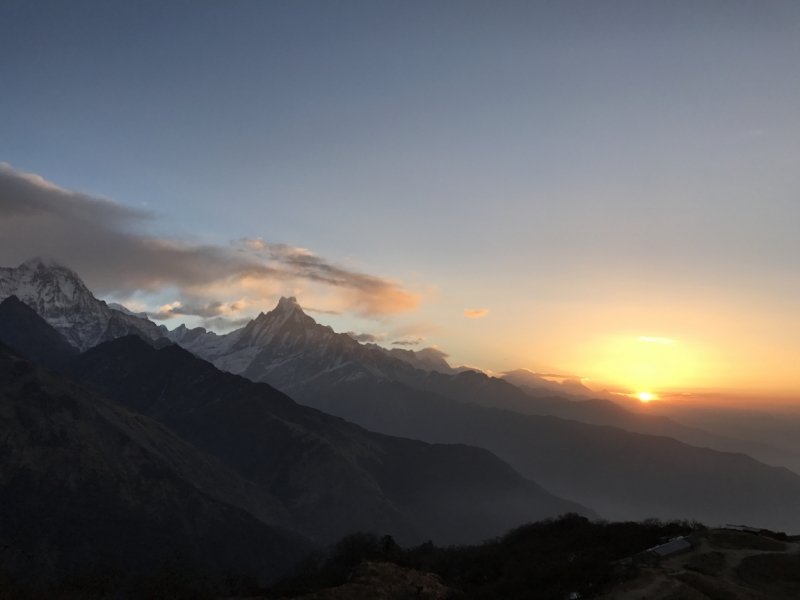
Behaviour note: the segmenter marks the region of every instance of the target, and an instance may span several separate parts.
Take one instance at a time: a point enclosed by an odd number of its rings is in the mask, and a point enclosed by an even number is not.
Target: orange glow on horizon
[[[679,340],[669,337],[650,335],[646,336],[626,334],[596,338],[591,345],[590,350],[593,360],[588,374],[594,382],[605,382],[606,386],[620,390],[626,390],[630,396],[645,402],[658,398],[653,392],[641,390],[677,390],[690,389],[699,383],[706,361],[702,351],[690,340]]]

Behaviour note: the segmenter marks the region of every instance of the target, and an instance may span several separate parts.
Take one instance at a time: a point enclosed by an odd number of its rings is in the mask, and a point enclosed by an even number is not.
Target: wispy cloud
[[[353,331],[347,331],[346,335],[350,336],[353,339],[360,342],[370,342],[372,343],[384,340],[387,337],[385,333],[372,334],[368,333],[357,333]]]
[[[419,354],[423,354],[434,355],[438,356],[442,358],[448,358],[450,355],[439,348],[435,344],[429,347],[416,352]]]
[[[182,304],[179,300],[161,307],[155,312],[148,313],[148,317],[155,320],[166,320],[174,318],[178,316],[197,316],[205,318],[211,318],[223,316],[233,315],[238,313],[247,306],[246,301],[240,300],[235,302],[225,303],[218,301],[213,301],[202,305],[192,304]]]
[[[246,298],[255,304],[267,298],[272,303],[280,294],[297,295],[294,289],[301,288],[311,297],[324,297],[335,310],[325,312],[345,311],[368,317],[378,317],[416,309],[421,297],[393,280],[352,270],[336,264],[306,249],[254,239],[241,240],[228,246],[194,243],[179,239],[150,235],[146,229],[156,220],[153,214],[121,205],[110,200],[63,189],[36,175],[22,172],[0,162],[0,261],[6,266],[14,266],[33,256],[54,257],[77,272],[97,294],[129,297],[136,292],[153,292],[176,288],[179,304],[156,312],[165,318],[184,314],[216,319],[223,307],[230,307],[235,298]]]
[[[332,310],[316,309],[318,308],[306,307],[305,306],[301,308],[304,312],[308,312],[321,314],[336,315],[341,315],[343,311]]]
[[[421,337],[414,339],[405,339],[394,341],[393,340],[392,345],[403,346],[412,346],[421,344],[425,341],[425,337]]]
[[[464,309],[464,316],[468,318],[479,318],[483,317],[487,315],[489,311],[488,309]]]
[[[237,318],[215,317],[211,318],[203,319],[202,323],[204,327],[221,331],[235,329],[245,326],[252,320],[247,317]]]
[[[306,249],[282,244],[270,243],[258,238],[241,240],[242,246],[255,255],[287,270],[292,277],[329,286],[341,291],[347,299],[347,303],[360,314],[372,316],[402,312],[416,308],[419,301],[419,295],[402,289],[398,283],[387,279],[352,271],[332,264]]]
[[[640,341],[652,343],[663,344],[663,345],[672,344],[677,342],[673,339],[662,337],[656,337],[642,336],[637,339]]]

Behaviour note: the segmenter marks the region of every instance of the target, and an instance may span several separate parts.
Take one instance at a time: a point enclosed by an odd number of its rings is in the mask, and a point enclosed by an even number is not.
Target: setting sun
[[[640,401],[644,402],[648,402],[654,398],[654,397],[651,393],[645,392],[639,392],[637,396]]]

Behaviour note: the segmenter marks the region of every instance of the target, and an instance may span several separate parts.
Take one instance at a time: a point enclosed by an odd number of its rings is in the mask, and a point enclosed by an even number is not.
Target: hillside
[[[746,522],[759,526],[792,532],[800,530],[800,517],[795,509],[800,503],[800,476],[784,468],[765,465],[744,454],[727,453],[689,445],[667,437],[638,434],[613,427],[601,427],[553,417],[526,415],[511,411],[488,408],[413,389],[398,383],[357,381],[339,384],[317,400],[316,407],[376,431],[438,443],[464,443],[489,449],[524,475],[538,482],[558,495],[592,507],[605,518],[617,520],[657,518],[697,519],[713,525],[728,522]]]
[[[239,477],[213,458],[197,450],[151,419],[133,414],[70,381],[16,356],[0,345],[0,438],[3,444],[0,466],[0,543],[3,549],[2,571],[47,580],[77,569],[101,566],[144,572],[172,560],[188,565],[201,565],[206,572],[221,577],[226,570],[237,569],[267,581],[282,573],[313,549],[313,544],[290,532],[291,518],[276,500]]]
[[[74,360],[68,374],[131,410],[145,414],[161,422],[189,442],[221,459],[238,473],[278,498],[291,514],[300,532],[321,541],[332,541],[352,531],[367,530],[389,533],[408,541],[430,539],[450,543],[479,541],[522,523],[569,512],[594,513],[576,503],[564,501],[522,476],[485,449],[457,444],[432,444],[373,433],[342,419],[299,404],[265,383],[256,383],[220,370],[175,345],[156,350],[134,335],[100,345]]]

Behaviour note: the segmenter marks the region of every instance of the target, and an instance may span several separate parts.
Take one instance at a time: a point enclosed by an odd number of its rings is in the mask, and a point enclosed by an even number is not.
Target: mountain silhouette
[[[768,466],[746,455],[695,447],[667,437],[639,434],[608,426],[598,426],[547,416],[528,415],[456,401],[438,394],[416,390],[398,382],[361,380],[341,383],[317,398],[317,407],[375,431],[432,442],[469,444],[489,449],[525,476],[536,481],[555,494],[594,508],[605,518],[615,520],[658,518],[696,519],[711,524],[742,522],[779,530],[800,531],[800,476],[785,468]]]
[[[246,478],[279,499],[290,513],[299,532],[326,543],[353,531],[370,530],[390,533],[401,540],[422,541],[430,538],[448,543],[475,541],[494,536],[517,524],[569,512],[594,513],[578,504],[561,500],[515,472],[511,467],[486,450],[462,445],[430,444],[373,433],[343,420],[298,404],[271,386],[221,371],[176,345],[157,349],[132,336],[99,345],[76,358],[68,373],[129,409],[153,417],[196,446],[216,456]]]
[[[103,566],[136,571],[154,569],[168,560],[196,566],[221,577],[229,570],[251,573],[268,582],[283,573],[315,547],[290,530],[291,518],[277,501],[230,470],[219,461],[195,449],[157,422],[130,412],[75,383],[21,357],[0,344],[0,438],[2,442],[2,477],[0,481],[0,536],[5,571],[40,578],[54,577],[87,567]]]

